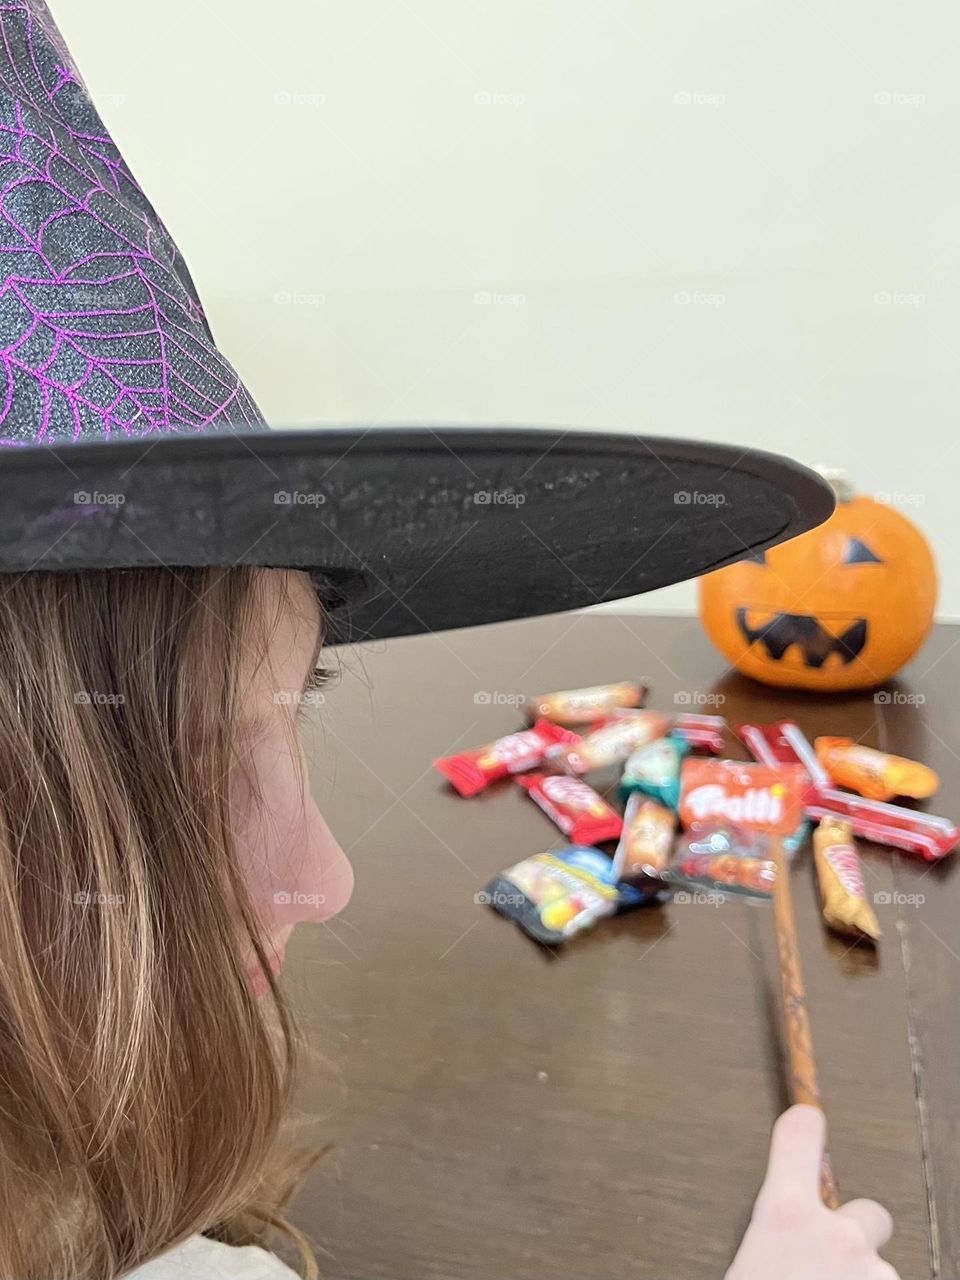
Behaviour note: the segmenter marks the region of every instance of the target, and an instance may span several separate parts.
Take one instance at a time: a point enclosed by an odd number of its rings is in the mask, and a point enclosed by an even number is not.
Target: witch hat
[[[0,12],[0,573],[158,566],[253,565],[309,569],[321,584],[334,640],[396,636],[569,609],[642,593],[753,555],[822,523],[834,509],[832,491],[816,474],[786,459],[750,449],[654,437],[515,427],[390,427],[365,424],[291,431],[272,430],[215,342],[184,259],[101,121],[49,12],[41,0],[24,0]]]

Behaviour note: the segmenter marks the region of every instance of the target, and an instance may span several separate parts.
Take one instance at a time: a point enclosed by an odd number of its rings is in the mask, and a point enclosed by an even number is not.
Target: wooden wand
[[[789,878],[789,867],[783,853],[782,840],[775,836],[771,838],[771,856],[776,868],[773,899],[788,1065],[789,1091],[792,1103],[809,1105],[823,1110],[818,1084],[805,990],[800,966],[796,928]],[[821,1173],[821,1197],[825,1205],[833,1210],[839,1207],[839,1192],[828,1155],[825,1151]]]

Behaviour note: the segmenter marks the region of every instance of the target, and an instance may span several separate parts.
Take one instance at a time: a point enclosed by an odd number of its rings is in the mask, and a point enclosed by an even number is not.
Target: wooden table
[[[829,699],[767,690],[729,672],[693,620],[593,614],[549,618],[371,646],[341,653],[342,673],[310,731],[314,792],[356,867],[357,891],[345,915],[326,926],[299,929],[289,951],[287,983],[321,1061],[306,1067],[301,1103],[336,1149],[312,1174],[295,1202],[295,1218],[321,1246],[321,1274],[333,1280],[720,1280],[744,1229],[764,1165],[770,1126],[785,1103],[779,1054],[775,946],[770,908],[738,902],[642,910],[603,925],[552,955],[474,899],[492,874],[524,856],[559,843],[554,827],[518,788],[505,783],[470,801],[457,798],[431,768],[431,758],[483,743],[521,726],[514,695],[637,677],[652,681],[649,706],[723,712],[731,723],[794,717],[808,733],[844,734],[931,763],[944,780],[935,810],[960,818],[956,763],[960,740],[960,629],[941,626],[883,703],[871,693]],[[892,1209],[898,1228],[887,1255],[906,1278],[960,1276],[960,887],[955,858],[939,866],[866,845],[865,867],[884,935],[876,955],[827,936],[822,928],[809,848],[794,863],[794,896],[834,1162],[844,1198],[872,1195]]]

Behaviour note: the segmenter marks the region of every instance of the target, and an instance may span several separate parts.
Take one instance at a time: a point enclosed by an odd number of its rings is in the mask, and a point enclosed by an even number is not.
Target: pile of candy
[[[727,726],[722,716],[667,714],[644,708],[646,683],[613,684],[540,696],[526,704],[533,725],[480,748],[433,762],[461,796],[470,796],[511,775],[571,843],[525,859],[501,873],[487,886],[483,899],[545,945],[558,944],[606,916],[668,899],[678,885],[761,898],[771,895],[776,874],[769,841],[779,839],[788,855],[800,847],[815,820],[814,854],[826,925],[852,938],[877,940],[881,933],[866,891],[855,840],[858,836],[936,861],[957,846],[960,832],[951,821],[890,803],[894,798],[928,799],[940,785],[936,774],[924,765],[834,737],[818,737],[812,746],[793,722],[735,727],[755,762],[721,759]],[[584,779],[587,774],[618,768],[622,812]]]

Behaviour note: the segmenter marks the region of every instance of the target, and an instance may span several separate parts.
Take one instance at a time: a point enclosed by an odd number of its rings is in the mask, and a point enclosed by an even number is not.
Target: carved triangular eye
[[[847,565],[869,563],[883,563],[882,559],[877,555],[861,540],[852,537],[847,544],[844,554],[843,563]]]
[[[755,563],[764,567],[767,563],[766,552],[762,550],[752,552],[744,558],[746,563]]]

